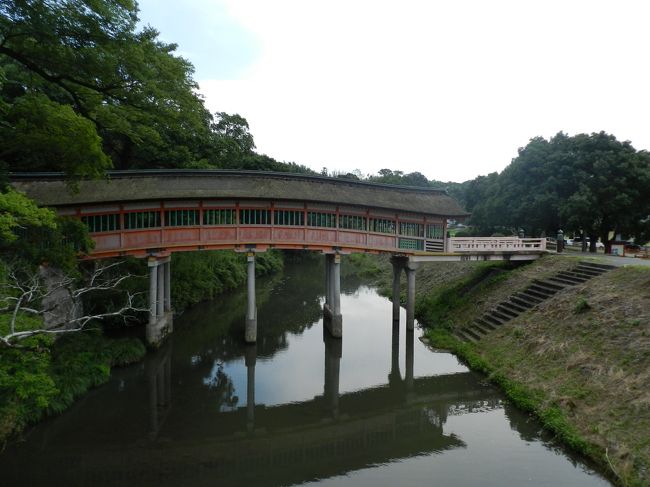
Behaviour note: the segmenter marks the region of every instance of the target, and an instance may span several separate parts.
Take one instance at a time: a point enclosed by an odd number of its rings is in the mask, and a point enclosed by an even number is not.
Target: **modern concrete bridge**
[[[399,319],[399,278],[402,271],[407,273],[407,327],[412,329],[414,321],[415,270],[421,262],[475,260],[533,260],[546,252],[545,239],[493,238],[447,238],[447,220],[469,216],[444,190],[377,184],[326,177],[252,171],[165,170],[161,171],[110,171],[107,179],[81,181],[77,192],[71,192],[63,175],[56,173],[11,174],[12,185],[43,206],[52,207],[61,215],[79,218],[88,225],[95,247],[86,258],[97,259],[130,255],[148,259],[150,271],[148,343],[156,346],[172,328],[170,285],[170,259],[173,252],[219,249],[230,249],[248,254],[248,291],[246,341],[255,343],[257,336],[257,314],[255,298],[255,254],[270,249],[303,249],[321,252],[326,256],[326,304],[327,326],[334,337],[342,337],[342,315],[340,307],[340,256],[352,252],[393,254],[395,318]]]

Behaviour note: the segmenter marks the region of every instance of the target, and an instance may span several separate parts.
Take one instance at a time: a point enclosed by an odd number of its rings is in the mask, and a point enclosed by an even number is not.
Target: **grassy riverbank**
[[[53,414],[57,414],[68,408],[75,399],[91,389],[109,380],[111,367],[126,365],[141,360],[147,351],[140,340],[133,338],[111,339],[105,337],[98,328],[85,331],[66,335],[53,342],[51,337],[36,337],[25,340],[23,344],[28,349],[3,349],[0,354],[0,445],[9,438],[21,432],[26,426]],[[39,326],[36,321],[22,320],[23,326]]]
[[[416,315],[420,321],[431,328],[428,335],[434,346],[451,350],[467,361],[471,368],[482,371],[503,388],[514,403],[535,415],[567,445],[593,459],[622,485],[638,486],[650,483],[650,327],[650,269],[633,267],[616,269],[582,284],[567,289],[493,331],[476,344],[460,342],[452,337],[450,330],[474,319],[514,292],[523,289],[532,278],[547,276],[576,264],[572,259],[549,257],[517,269],[483,264],[467,267],[456,276],[433,288],[422,285],[435,273],[435,265],[420,271],[419,294],[416,301]]]

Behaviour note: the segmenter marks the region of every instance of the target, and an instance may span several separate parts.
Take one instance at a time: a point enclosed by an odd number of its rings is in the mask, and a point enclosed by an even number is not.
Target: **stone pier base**
[[[323,308],[324,322],[325,327],[329,332],[332,337],[337,338],[342,338],[342,314],[334,314],[328,304],[325,304]]]
[[[159,348],[167,336],[173,332],[173,314],[171,311],[167,311],[154,322],[147,323],[146,328],[146,342],[148,347],[154,349]]]

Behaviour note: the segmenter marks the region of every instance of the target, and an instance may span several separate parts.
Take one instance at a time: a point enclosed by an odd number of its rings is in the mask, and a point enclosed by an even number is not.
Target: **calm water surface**
[[[117,371],[108,385],[91,392],[63,415],[33,428],[24,442],[11,446],[0,456],[1,486],[105,485],[146,486],[260,486],[265,485],[439,486],[594,486],[610,484],[548,439],[538,424],[505,402],[502,394],[464,366],[451,354],[430,352],[419,340],[420,331],[406,332],[402,315],[400,330],[392,327],[390,302],[352,278],[343,281],[344,339],[332,339],[322,330],[323,268],[313,264],[288,265],[283,277],[258,282],[258,344],[248,347],[243,342],[245,294],[238,293],[196,306],[175,321],[176,330],[171,340],[142,364]]]

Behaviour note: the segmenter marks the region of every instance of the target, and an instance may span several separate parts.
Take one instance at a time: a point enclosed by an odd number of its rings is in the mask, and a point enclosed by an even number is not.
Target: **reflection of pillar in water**
[[[149,416],[150,420],[149,427],[149,433],[152,439],[157,435],[158,429],[158,393],[157,378],[154,367],[147,367],[147,369],[154,369],[154,370],[147,370],[149,395]]]
[[[333,417],[337,418],[339,414],[339,393],[340,371],[340,363],[342,355],[342,340],[332,337],[326,333],[324,334],[325,350],[325,364],[324,397]]]
[[[392,331],[391,363],[391,367],[388,379],[389,381],[389,385],[398,384],[401,380],[401,375],[399,367],[399,339],[400,325],[398,320],[397,322],[393,322]]]
[[[255,406],[255,372],[257,349],[256,344],[250,344],[246,346],[245,357],[245,364],[247,368],[247,431],[252,432],[255,424],[254,412]]]
[[[163,349],[161,349],[151,356],[146,359],[145,370],[148,382],[150,419],[149,432],[151,439],[155,439],[158,434],[167,412],[171,406],[171,342],[167,342]]]
[[[407,390],[410,391],[413,389],[414,375],[414,330],[406,329],[406,382]]]

